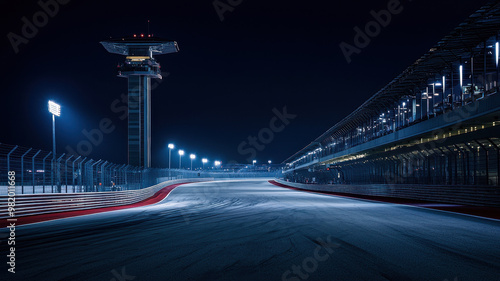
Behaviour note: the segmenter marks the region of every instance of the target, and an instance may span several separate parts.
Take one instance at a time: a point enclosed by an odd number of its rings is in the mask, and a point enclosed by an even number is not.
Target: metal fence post
[[[84,165],[81,165],[86,161],[87,157],[84,157],[78,164],[79,174],[78,181],[79,191],[82,192],[83,178],[84,173],[83,171],[85,167]],[[76,192],[75,190],[74,192]]]
[[[24,159],[25,155],[29,153],[32,149],[33,148],[28,149],[21,157],[21,186],[22,190],[21,194],[24,194]]]
[[[101,181],[99,183],[97,191],[100,191],[98,190],[105,187],[104,167],[108,164],[108,161],[105,161],[100,168],[101,168]],[[97,174],[96,177],[97,179]]]
[[[129,165],[126,165],[124,171],[124,185],[126,190],[128,190],[128,178],[127,171],[129,167]]]
[[[113,182],[116,186],[116,181],[113,176],[114,176],[116,169],[119,165],[117,164],[112,164],[109,168],[109,181],[108,181],[110,185],[110,191],[113,187]]]
[[[127,189],[126,188],[125,186],[126,180],[126,170],[128,166],[129,165],[125,164],[120,168],[120,185],[121,185],[123,190]]]
[[[90,173],[91,177],[90,176],[91,184],[91,189],[94,193],[96,191],[94,185],[94,170],[93,170],[95,165],[100,163],[103,160],[101,159],[99,160],[93,164],[91,166],[91,175]],[[98,168],[97,166],[96,169]]]
[[[85,188],[85,192],[88,192],[90,186],[89,181],[90,178],[91,180],[91,174],[89,173],[89,169],[91,165],[90,164],[95,161],[93,159],[89,159],[85,165],[85,176],[84,181],[85,181],[83,185]]]
[[[33,190],[33,194],[35,194],[35,164],[34,160],[35,162],[35,158],[41,151],[42,150],[38,150],[38,151],[32,158],[32,180]]]
[[[75,176],[74,167],[74,163],[82,157],[80,156],[78,156],[74,161],[73,159],[72,166],[72,180],[73,194],[75,191]],[[68,192],[67,189],[67,185],[66,188],[66,193]]]
[[[57,159],[56,174],[56,180],[57,192],[60,193],[61,193],[61,183],[60,162],[63,157],[64,157],[65,153],[64,153]]]
[[[51,193],[54,193],[54,169],[55,171],[54,155],[51,159]]]
[[[65,164],[65,177],[66,189],[66,193],[68,193],[68,185],[67,174],[67,170],[68,168],[67,163],[73,156],[72,154],[70,157],[66,159]]]
[[[94,161],[93,159],[88,159],[84,164],[81,171],[80,182],[81,180],[80,188],[80,192],[86,192],[87,189],[86,188],[88,180],[88,164]]]
[[[144,171],[144,167],[140,167],[139,170],[140,168],[140,184],[139,189],[142,189],[143,185],[143,179],[144,179],[143,175],[145,170]]]
[[[110,163],[109,163],[110,165],[108,167],[107,178],[106,176],[105,180],[109,185],[111,191],[112,184],[111,182],[112,180],[112,170],[115,165],[116,164]]]
[[[7,172],[10,172],[10,155],[18,148],[17,144],[7,155]]]
[[[46,173],[45,166],[46,158],[49,157],[52,153],[53,152],[49,152],[43,159],[43,192],[41,193],[45,193],[45,179]]]

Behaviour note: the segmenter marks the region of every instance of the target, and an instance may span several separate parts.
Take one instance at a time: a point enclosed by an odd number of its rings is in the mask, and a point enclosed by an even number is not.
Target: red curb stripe
[[[333,195],[342,197],[358,199],[362,199],[380,202],[384,202],[405,205],[415,206],[424,208],[433,209],[458,213],[472,215],[480,217],[490,218],[500,220],[500,208],[491,207],[469,206],[446,203],[409,199],[398,198],[381,196],[363,195],[348,193],[321,191],[313,191],[294,187],[279,183],[273,180],[269,180],[268,182],[274,185],[294,190],[313,193]]]
[[[188,183],[181,183],[167,186],[163,188],[157,192],[152,196],[142,201],[136,203],[125,205],[119,206],[98,208],[92,209],[72,211],[61,212],[45,214],[26,216],[18,217],[14,217],[17,219],[16,226],[53,220],[72,217],[87,215],[118,210],[139,207],[154,204],[159,202],[165,198],[172,190],[179,186]]]

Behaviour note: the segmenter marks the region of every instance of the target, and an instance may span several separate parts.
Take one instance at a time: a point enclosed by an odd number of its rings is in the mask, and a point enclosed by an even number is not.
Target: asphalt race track
[[[275,186],[261,179],[196,183],[183,185],[173,190],[166,199],[154,205],[70,218],[21,226],[16,229],[16,274],[8,274],[5,255],[0,280],[102,280],[111,281],[138,280],[405,280],[500,280],[500,221],[403,205],[384,203],[292,190]],[[1,229],[2,253],[7,252],[5,240],[7,232]]]

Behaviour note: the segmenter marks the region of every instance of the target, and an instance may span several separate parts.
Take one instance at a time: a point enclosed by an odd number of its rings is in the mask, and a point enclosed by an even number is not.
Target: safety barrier
[[[111,207],[133,204],[149,198],[166,186],[182,183],[208,181],[214,180],[212,178],[195,178],[191,179],[182,179],[166,181],[147,188],[136,190],[117,191],[107,192],[98,192],[51,194],[25,194],[15,195],[15,216],[17,217],[72,211],[92,209],[96,208]],[[9,218],[8,205],[9,196],[0,196],[0,219]]]
[[[332,192],[349,194],[353,194],[399,198],[448,203],[473,206],[481,206],[496,207],[500,206],[500,193],[499,189],[491,186],[455,186],[433,185],[403,185],[399,184],[389,185],[376,184],[358,185],[352,185],[338,184],[330,185],[308,184],[289,182],[279,179],[275,179],[275,181],[284,185],[301,189],[313,191]]]
[[[91,159],[86,157],[62,154],[55,157],[51,152],[30,148],[0,143],[0,175],[6,175],[0,178],[0,195],[7,195],[7,189],[11,181],[7,175],[11,173],[15,173],[16,194],[65,193],[98,192],[105,192],[119,190],[136,190],[151,186],[166,180],[196,178],[257,178],[280,177],[282,173],[282,164],[237,164],[231,163],[219,165],[215,167],[208,164],[201,167],[194,166],[194,169],[176,169],[136,167],[124,164],[116,164],[108,161]]]

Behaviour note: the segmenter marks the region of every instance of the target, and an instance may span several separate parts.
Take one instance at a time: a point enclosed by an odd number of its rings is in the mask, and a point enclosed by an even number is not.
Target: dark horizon
[[[285,106],[289,114],[297,115],[254,157],[261,163],[271,160],[277,164],[299,150],[351,112],[427,51],[439,40],[486,2],[428,1],[400,1],[399,10],[359,54],[353,54],[348,64],[339,46],[342,41],[353,45],[354,29],[374,20],[370,12],[384,10],[391,1],[366,1],[354,3],[332,3],[325,1],[307,6],[302,3],[251,1],[244,1],[230,12],[226,10],[223,22],[214,7],[214,1],[200,1],[196,3],[144,1],[141,6],[155,8],[140,10],[133,2],[83,3],[70,1],[66,4],[59,4],[59,10],[25,43],[19,44],[17,54],[7,34],[22,34],[23,16],[31,21],[34,14],[44,9],[34,1],[22,1],[11,5],[4,16],[2,54],[4,65],[2,73],[7,110],[2,111],[2,142],[47,150],[51,150],[51,120],[46,101],[53,99],[62,105],[62,115],[56,121],[58,153],[67,152],[67,145],[76,151],[77,144],[86,139],[82,131],[97,129],[101,120],[108,117],[115,128],[113,132],[103,135],[102,143],[94,147],[89,156],[125,164],[127,124],[123,117],[121,96],[127,93],[127,80],[116,77],[116,64],[122,62],[122,57],[110,54],[98,43],[103,40],[147,32],[147,21],[150,20],[150,34],[178,41],[180,53],[156,57],[165,73],[163,80],[153,82],[152,101],[152,146],[154,167],[169,165],[167,143],[175,143],[176,147],[213,161],[249,163],[250,155],[237,147],[250,136],[257,136],[260,130],[268,128],[276,110],[282,111]]]

